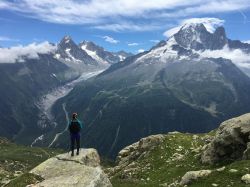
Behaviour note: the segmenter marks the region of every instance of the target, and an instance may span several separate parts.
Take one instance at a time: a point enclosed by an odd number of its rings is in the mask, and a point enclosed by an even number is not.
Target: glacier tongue
[[[77,79],[63,86],[57,88],[42,97],[41,98],[38,102],[37,105],[40,110],[39,119],[37,123],[37,125],[38,127],[43,129],[49,127],[54,127],[57,125],[54,121],[54,118],[52,113],[51,112],[52,107],[56,102],[58,100],[63,97],[64,97],[80,82],[88,79],[99,74],[105,70],[103,69],[104,70],[92,71],[93,72],[84,73]],[[32,143],[31,146],[32,146],[43,139],[43,135],[41,135],[35,139]]]

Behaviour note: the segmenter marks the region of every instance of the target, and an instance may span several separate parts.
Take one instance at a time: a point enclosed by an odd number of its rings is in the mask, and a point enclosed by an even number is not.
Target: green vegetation
[[[131,161],[130,165],[117,172],[112,177],[111,181],[114,187],[125,187],[142,186],[153,187],[161,185],[166,186],[170,185],[177,186],[172,183],[179,182],[184,174],[189,171],[193,171],[205,169],[213,170],[212,174],[207,177],[195,181],[189,186],[196,187],[211,187],[213,183],[221,186],[232,186],[243,187],[248,186],[241,181],[241,177],[250,171],[250,160],[236,161],[232,163],[221,163],[213,166],[207,165],[203,165],[200,161],[200,153],[203,146],[210,136],[206,135],[196,135],[179,133],[177,134],[167,135],[165,141],[144,156],[136,160]],[[223,167],[224,165],[225,167],[224,171],[217,171],[216,169]],[[230,172],[229,169],[236,169],[236,172]]]
[[[24,183],[27,184],[31,184],[28,182],[31,182],[39,179],[33,175],[29,174],[26,173],[33,168],[49,158],[54,156],[62,152],[62,150],[43,148],[33,147],[35,148],[26,147],[28,146],[17,145],[6,140],[7,139],[1,139],[0,137],[0,148],[1,152],[0,159],[0,185],[3,185],[4,183],[8,183],[8,181],[12,180],[10,184],[7,186],[11,186],[15,187],[20,186],[25,186]],[[27,182],[29,183],[25,183],[25,181]]]

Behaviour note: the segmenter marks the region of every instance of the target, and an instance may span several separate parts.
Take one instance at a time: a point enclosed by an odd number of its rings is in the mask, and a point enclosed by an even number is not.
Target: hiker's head
[[[77,117],[77,113],[73,113],[72,116],[73,119],[76,119]]]

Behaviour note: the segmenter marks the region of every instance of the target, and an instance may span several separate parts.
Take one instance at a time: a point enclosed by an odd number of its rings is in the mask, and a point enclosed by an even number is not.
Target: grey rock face
[[[71,186],[80,187],[110,187],[112,186],[106,174],[102,170],[100,166],[100,159],[98,154],[95,149],[80,149],[80,155],[72,157],[67,153],[59,155],[55,157],[49,159],[38,166],[29,172],[38,175],[45,179],[45,180],[39,183],[34,186],[41,187],[73,187]]]
[[[243,115],[226,121],[222,123],[216,133],[216,135],[212,142],[208,144],[208,145],[202,153],[201,158],[201,162],[206,163],[213,164],[220,161],[240,159],[248,159],[250,158],[249,154],[250,150],[249,146],[250,138],[250,113]]]
[[[223,27],[218,27],[214,33],[212,33],[208,32],[203,24],[192,24],[190,25],[184,25],[179,32],[174,35],[175,39],[179,45],[180,45],[185,48],[190,48],[196,50],[203,50],[208,49],[213,50],[222,49],[225,44],[227,44],[228,40],[226,36],[225,31]]]

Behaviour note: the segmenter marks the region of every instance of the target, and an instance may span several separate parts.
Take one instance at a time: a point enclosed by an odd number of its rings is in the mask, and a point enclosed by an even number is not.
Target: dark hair
[[[77,117],[77,113],[73,113],[72,116],[73,119],[76,119]]]

